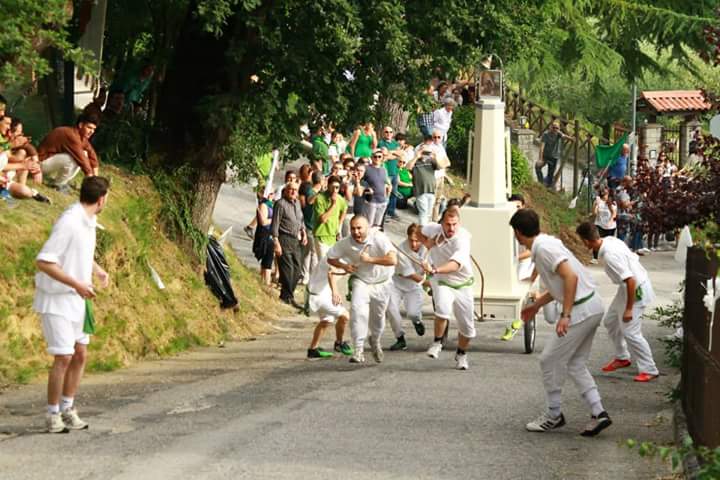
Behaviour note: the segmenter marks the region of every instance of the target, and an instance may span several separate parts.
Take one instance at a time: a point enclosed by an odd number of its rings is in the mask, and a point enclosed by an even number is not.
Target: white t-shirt
[[[307,286],[309,292],[314,295],[323,296],[332,294],[328,278],[329,265],[325,256],[319,260],[317,265],[313,270],[309,279]]]
[[[424,272],[422,267],[408,258],[402,253],[398,252],[398,262],[395,268],[395,274],[393,277],[393,283],[401,292],[409,292],[422,287],[420,283],[406,277],[410,275],[417,274],[423,276]],[[419,251],[415,252],[411,250],[408,240],[406,240],[399,245],[399,249],[406,254],[410,256],[422,264],[426,251],[425,247],[421,245]]]
[[[440,131],[445,138],[452,122],[453,111],[447,111],[444,107],[438,109],[433,112],[433,128]]]
[[[616,220],[612,218],[616,212],[616,206],[612,206],[608,205],[608,203],[601,199],[597,197],[596,201],[598,204],[598,212],[595,221],[595,225],[607,230],[611,230],[616,228]]]
[[[454,236],[450,239],[446,238],[441,225],[437,223],[431,223],[422,227],[422,234],[429,238],[436,238],[436,245],[430,249],[429,259],[431,264],[435,267],[439,267],[447,263],[452,260],[456,262],[460,265],[460,269],[454,272],[445,274],[436,274],[434,277],[438,280],[442,280],[452,285],[459,285],[468,282],[473,276],[472,265],[470,256],[471,244],[471,235],[466,229],[459,227]]]
[[[382,257],[395,250],[394,246],[384,233],[380,232],[370,232],[363,243],[358,243],[350,236],[344,238],[331,247],[327,254],[327,259],[337,259],[349,264],[355,265],[357,269],[353,275],[368,284],[374,284],[381,283],[390,279],[393,273],[394,267],[370,264],[360,261],[360,253],[364,250],[370,257]]]
[[[96,241],[96,217],[89,217],[79,202],[66,209],[54,225],[49,238],[35,259],[56,264],[69,276],[81,282],[91,283]],[[73,288],[55,280],[43,272],[38,272],[35,277],[36,290],[33,307],[38,312],[59,315],[78,322],[84,321],[85,305],[84,300]]]
[[[578,282],[574,301],[584,299],[592,293],[599,299],[599,295],[596,291],[596,285],[590,274],[559,239],[545,234],[540,234],[534,240],[531,251],[532,259],[544,285],[552,297],[562,305],[564,298],[564,282],[561,276],[556,273],[557,268],[563,261],[567,261],[571,269],[577,276]],[[593,314],[598,313],[602,312],[602,301],[598,304],[601,312],[590,311],[587,307],[591,305],[596,308],[597,302],[588,301],[580,305],[574,306],[571,313],[570,325],[577,324]]]
[[[602,244],[598,253],[598,258],[604,265],[605,272],[614,284],[621,285],[629,278],[634,277],[637,287],[647,285],[643,292],[643,298],[637,303],[647,304],[651,303],[654,298],[647,271],[641,264],[638,256],[630,250],[624,242],[614,237],[606,237],[602,239]]]

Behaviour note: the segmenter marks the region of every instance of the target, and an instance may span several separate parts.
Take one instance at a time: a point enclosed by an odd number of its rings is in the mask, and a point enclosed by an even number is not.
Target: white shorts
[[[58,315],[45,313],[41,315],[42,319],[42,328],[44,336],[48,346],[46,351],[51,355],[73,355],[75,351],[75,344],[87,345],[90,341],[90,336],[83,332],[84,321],[72,321],[65,317]]]
[[[344,307],[342,304],[338,305],[334,305],[331,298],[327,296],[315,295],[311,295],[309,301],[309,307],[311,312],[317,314],[320,320],[325,322],[334,323],[338,317],[342,316],[349,317],[348,311]]]
[[[466,287],[458,289],[440,285],[435,281],[431,282],[436,317],[447,320],[454,316],[459,331],[465,338],[474,338],[476,334],[474,323],[474,296],[472,287]]]

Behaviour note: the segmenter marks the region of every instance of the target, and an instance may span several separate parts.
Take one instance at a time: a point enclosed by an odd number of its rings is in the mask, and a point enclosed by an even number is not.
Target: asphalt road
[[[641,458],[621,445],[627,438],[668,442],[672,439],[671,410],[664,396],[678,380],[674,372],[664,365],[659,337],[668,333],[649,321],[644,326],[663,374],[655,383],[633,383],[634,369],[604,375],[599,369],[613,354],[604,327],[598,330],[589,363],[614,424],[597,437],[589,439],[578,436],[589,416],[571,381],[566,384],[563,408],[568,424],[558,431],[542,434],[525,432],[524,425],[543,411],[544,403],[537,354],[523,355],[520,334],[510,343],[498,341],[505,325],[498,321],[478,324],[478,338],[471,343],[469,372],[455,371],[452,350],[444,351],[438,361],[424,355],[429,339],[410,334],[408,352],[386,352],[385,363],[354,366],[344,358],[309,362],[304,357],[314,320],[299,316],[278,321],[273,333],[250,341],[230,343],[223,348],[205,348],[163,360],[146,362],[118,372],[86,377],[77,407],[91,425],[90,430],[61,435],[43,434],[44,382],[4,392],[0,395],[0,479],[45,479],[63,477],[81,479],[242,479],[355,478],[432,479],[649,479],[668,474],[668,466]],[[242,190],[225,186],[215,212],[218,226],[235,225],[234,244],[241,255],[248,256],[249,242],[239,239],[252,210],[252,195]],[[652,254],[643,260],[651,275],[660,301],[668,302],[682,275],[670,252]],[[595,266],[603,297],[608,303],[614,289]],[[555,332],[540,321],[536,350]],[[382,343],[387,347],[393,340],[388,328]],[[456,330],[451,327],[451,345],[455,344]],[[391,229],[402,231],[402,223]]]

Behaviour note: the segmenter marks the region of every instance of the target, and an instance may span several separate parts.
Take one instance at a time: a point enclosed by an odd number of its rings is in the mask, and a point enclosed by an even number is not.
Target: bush
[[[512,182],[513,191],[532,182],[532,175],[527,157],[525,155],[521,150],[514,145],[511,145],[511,160]]]
[[[456,107],[453,113],[451,128],[448,132],[448,136],[446,148],[447,153],[452,165],[452,169],[464,176],[466,171],[467,156],[468,148],[468,132],[474,128],[474,115],[475,109],[472,104],[467,106],[460,106]]]
[[[449,158],[452,164],[452,169],[460,174],[464,176],[466,171],[468,150],[468,132],[474,128],[475,110],[473,105],[457,107],[453,114],[452,125],[448,133],[446,149]],[[512,180],[513,190],[532,182],[532,176],[527,158],[517,147],[512,146],[511,153]]]

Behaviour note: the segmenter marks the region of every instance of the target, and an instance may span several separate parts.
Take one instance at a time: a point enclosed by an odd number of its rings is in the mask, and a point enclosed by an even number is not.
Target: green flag
[[[595,147],[596,164],[598,168],[602,169],[611,167],[620,155],[622,150],[622,146],[627,143],[628,133],[625,133],[615,144],[609,145],[599,145]]]

